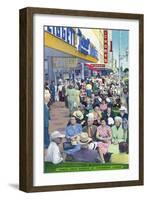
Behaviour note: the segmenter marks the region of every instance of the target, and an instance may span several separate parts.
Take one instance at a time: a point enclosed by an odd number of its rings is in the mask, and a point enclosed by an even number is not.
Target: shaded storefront
[[[97,63],[98,61],[98,53],[93,44],[91,43],[89,38],[85,38],[79,28],[78,29],[66,27],[55,27],[46,26],[44,29],[44,78],[45,82],[51,83],[51,81],[55,81],[57,85],[60,79],[65,80],[85,79],[84,72],[84,63]]]

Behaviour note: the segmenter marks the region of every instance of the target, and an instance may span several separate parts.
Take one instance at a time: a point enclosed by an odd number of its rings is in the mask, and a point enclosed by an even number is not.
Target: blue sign
[[[75,46],[75,34],[77,35],[79,40],[77,50],[82,53],[86,55],[89,55],[97,59],[98,57],[98,53],[95,47],[91,43],[89,38],[85,38],[82,32],[78,27],[77,32],[76,34],[74,30],[74,29],[70,27],[53,26],[47,26],[47,31],[51,34],[63,40],[70,45]]]
[[[51,26],[47,26],[47,31],[57,37],[63,40],[69,44],[73,46],[75,45],[75,30],[74,32],[73,28],[69,27],[63,27],[57,26],[59,27]]]
[[[93,47],[91,47],[90,50],[90,55],[96,58],[98,58],[98,51]]]
[[[86,55],[90,54],[89,53],[89,50],[90,40],[88,39],[83,38],[85,37],[81,37],[79,40],[78,50],[82,53]]]
[[[79,40],[78,51],[79,51],[84,54],[87,55],[89,55],[97,59],[98,57],[98,53],[95,47],[93,47],[92,43],[91,43],[89,38],[86,39],[82,34],[81,30],[79,28],[77,34],[79,36]]]

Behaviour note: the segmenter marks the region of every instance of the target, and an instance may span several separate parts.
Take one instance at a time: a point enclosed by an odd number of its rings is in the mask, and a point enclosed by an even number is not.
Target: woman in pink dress
[[[106,122],[104,118],[102,118],[101,121],[101,125],[97,128],[97,132],[96,136],[98,140],[98,146],[102,154],[104,155],[108,152],[108,148],[111,143],[112,133],[111,134],[111,129],[107,124],[106,126]]]

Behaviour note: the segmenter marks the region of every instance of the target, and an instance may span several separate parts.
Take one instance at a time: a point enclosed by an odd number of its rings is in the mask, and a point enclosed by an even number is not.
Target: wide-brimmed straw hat
[[[78,119],[82,120],[84,118],[83,114],[79,109],[78,111],[74,111],[73,116],[74,116]]]
[[[79,144],[84,145],[88,144],[91,140],[92,142],[92,138],[88,137],[88,133],[84,132],[83,131],[80,135]]]

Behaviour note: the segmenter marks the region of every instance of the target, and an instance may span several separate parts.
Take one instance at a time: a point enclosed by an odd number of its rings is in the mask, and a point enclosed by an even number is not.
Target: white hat
[[[106,99],[107,103],[110,103],[111,102],[110,98],[107,97]]]
[[[102,98],[100,97],[98,97],[99,102],[102,102]]]
[[[53,140],[57,138],[64,138],[65,136],[66,135],[62,134],[58,131],[55,131],[51,133],[51,140]]]
[[[114,121],[112,117],[109,117],[108,120],[108,125],[113,125],[114,123]]]
[[[123,111],[125,111],[126,113],[127,110],[125,106],[120,106],[122,107],[118,110]]]
[[[94,120],[94,114],[92,113],[90,113],[86,115],[88,118],[88,119],[93,120]]]

